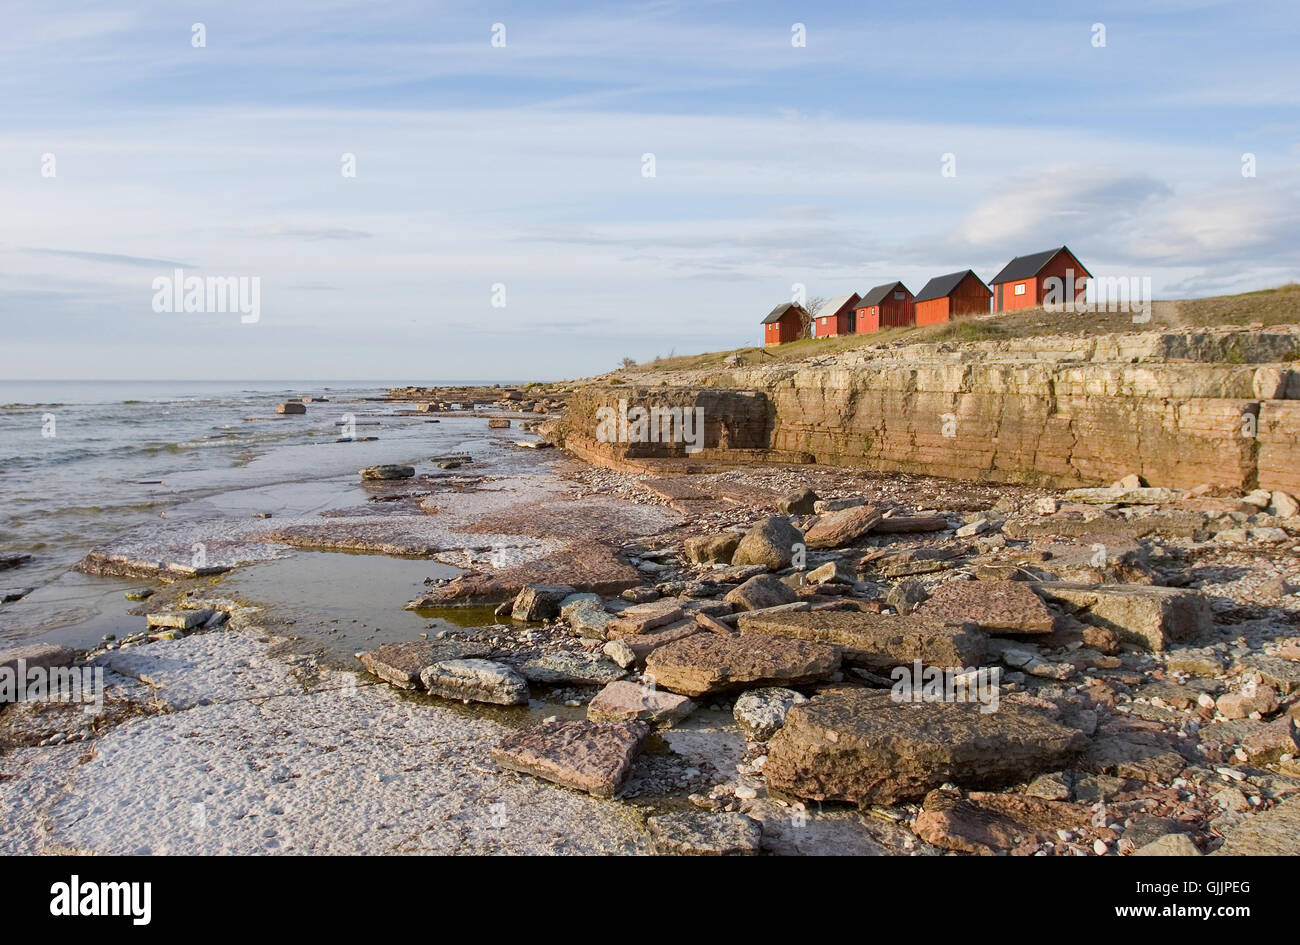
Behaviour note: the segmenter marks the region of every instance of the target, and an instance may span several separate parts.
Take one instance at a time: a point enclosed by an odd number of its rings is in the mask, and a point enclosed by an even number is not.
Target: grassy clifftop
[[[702,354],[658,359],[620,371],[619,375],[633,383],[658,373],[724,366],[735,362],[751,365],[797,360],[854,349],[939,341],[972,342],[1041,335],[1094,335],[1224,326],[1300,324],[1300,283],[1290,283],[1276,288],[1235,295],[1186,300],[1154,302],[1149,322],[1135,325],[1131,313],[1113,312],[1056,313],[1039,308],[1010,313],[971,317],[949,323],[919,327],[885,329],[870,335],[807,339],[772,348],[755,346]]]

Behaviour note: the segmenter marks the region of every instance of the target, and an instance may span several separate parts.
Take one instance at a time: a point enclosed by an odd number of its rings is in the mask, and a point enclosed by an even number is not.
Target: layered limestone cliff
[[[1101,336],[1097,338],[1043,337],[969,344],[946,343],[862,349],[795,362],[653,375],[656,386],[612,385],[587,387],[574,394],[560,433],[569,449],[592,461],[625,468],[669,464],[684,469],[743,462],[809,462],[971,479],[1062,486],[1105,484],[1133,472],[1158,485],[1187,489],[1204,483],[1241,489],[1258,487],[1300,491],[1300,352],[1300,327],[1261,330],[1222,329]],[[614,428],[599,421],[637,411],[699,411],[703,432],[692,444],[658,434],[652,443],[634,423]]]

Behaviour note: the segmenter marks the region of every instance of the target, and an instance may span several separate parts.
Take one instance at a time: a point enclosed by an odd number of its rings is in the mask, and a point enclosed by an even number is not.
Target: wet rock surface
[[[440,643],[424,641],[414,641],[405,643],[385,644],[372,651],[358,654],[358,659],[367,671],[392,685],[405,689],[417,689],[421,684],[420,674],[426,668],[443,660],[458,660],[487,656],[491,651],[490,647],[476,643]]]

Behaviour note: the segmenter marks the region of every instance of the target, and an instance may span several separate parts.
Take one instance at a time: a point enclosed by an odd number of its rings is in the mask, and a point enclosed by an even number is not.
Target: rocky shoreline
[[[748,854],[1196,855],[1295,851],[1300,807],[1300,630],[1300,515],[1288,494],[1160,489],[1130,478],[1109,488],[1052,490],[798,465],[755,465],[679,477],[577,466],[554,451],[545,464],[558,488],[487,501],[414,476],[368,484],[386,498],[384,515],[288,526],[255,525],[259,541],[325,540],[330,529],[371,550],[413,549],[414,521],[434,515],[446,530],[415,553],[444,557],[479,534],[510,541],[523,553],[495,563],[489,546],[460,560],[467,573],[434,582],[407,606],[422,614],[465,605],[494,605],[497,621],[359,652],[355,671],[336,669],[294,650],[273,614],[212,595],[199,575],[181,574],[140,608],[152,627],[88,653],[45,653],[46,662],[90,663],[107,670],[106,712],[87,722],[78,707],[28,701],[0,711],[0,792],[6,808],[5,852],[554,852]],[[917,666],[957,672],[938,688],[898,699],[895,672]]]

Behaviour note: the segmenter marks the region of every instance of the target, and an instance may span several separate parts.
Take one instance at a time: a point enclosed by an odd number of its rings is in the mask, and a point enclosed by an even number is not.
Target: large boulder
[[[647,674],[653,676],[657,686],[692,697],[730,690],[763,686],[810,683],[828,679],[840,668],[840,653],[838,648],[824,644],[757,634],[741,634],[735,637],[706,632],[698,633],[655,650],[646,659]]]
[[[781,516],[771,516],[759,522],[741,539],[731,560],[733,565],[760,565],[773,570],[780,570],[790,566],[793,557],[795,546],[803,543],[804,535],[790,523],[789,519]]]
[[[699,564],[730,564],[742,537],[739,533],[724,533],[719,535],[699,536],[686,539],[683,543],[683,552],[688,561]]]
[[[492,758],[503,768],[528,774],[601,797],[612,797],[625,780],[634,760],[651,730],[644,722],[598,723],[580,720],[546,723],[509,733],[492,752]]]
[[[723,599],[739,610],[752,611],[793,603],[798,600],[798,593],[792,588],[774,575],[764,574],[754,577],[728,592]]]
[[[887,805],[918,798],[948,782],[971,788],[995,788],[1026,780],[1043,771],[1062,769],[1088,742],[1082,732],[1057,723],[1041,711],[1003,699],[996,712],[981,711],[986,707],[974,702],[896,702],[889,691],[845,688],[822,693],[791,709],[781,730],[771,739],[764,772],[771,788],[807,799],[847,801],[863,805]]]
[[[556,585],[530,584],[522,588],[514,600],[511,615],[513,619],[523,621],[540,621],[554,618],[559,615],[561,602],[573,594],[575,589],[568,585]]]
[[[1207,599],[1197,590],[1133,584],[1091,585],[1060,582],[1046,582],[1030,585],[1048,601],[1057,603],[1075,612],[1082,621],[1114,630],[1124,640],[1158,652],[1164,650],[1172,642],[1197,640],[1209,630],[1212,616]]]
[[[814,491],[806,487],[794,490],[781,498],[777,503],[778,511],[785,515],[808,515],[814,512],[818,497]]]
[[[894,667],[921,660],[926,666],[976,668],[985,661],[988,638],[972,624],[946,624],[913,617],[888,616],[866,612],[838,612],[818,611],[805,613],[741,614],[737,622],[741,630],[757,634],[768,634],[832,644],[841,648],[844,660],[886,674]]]

